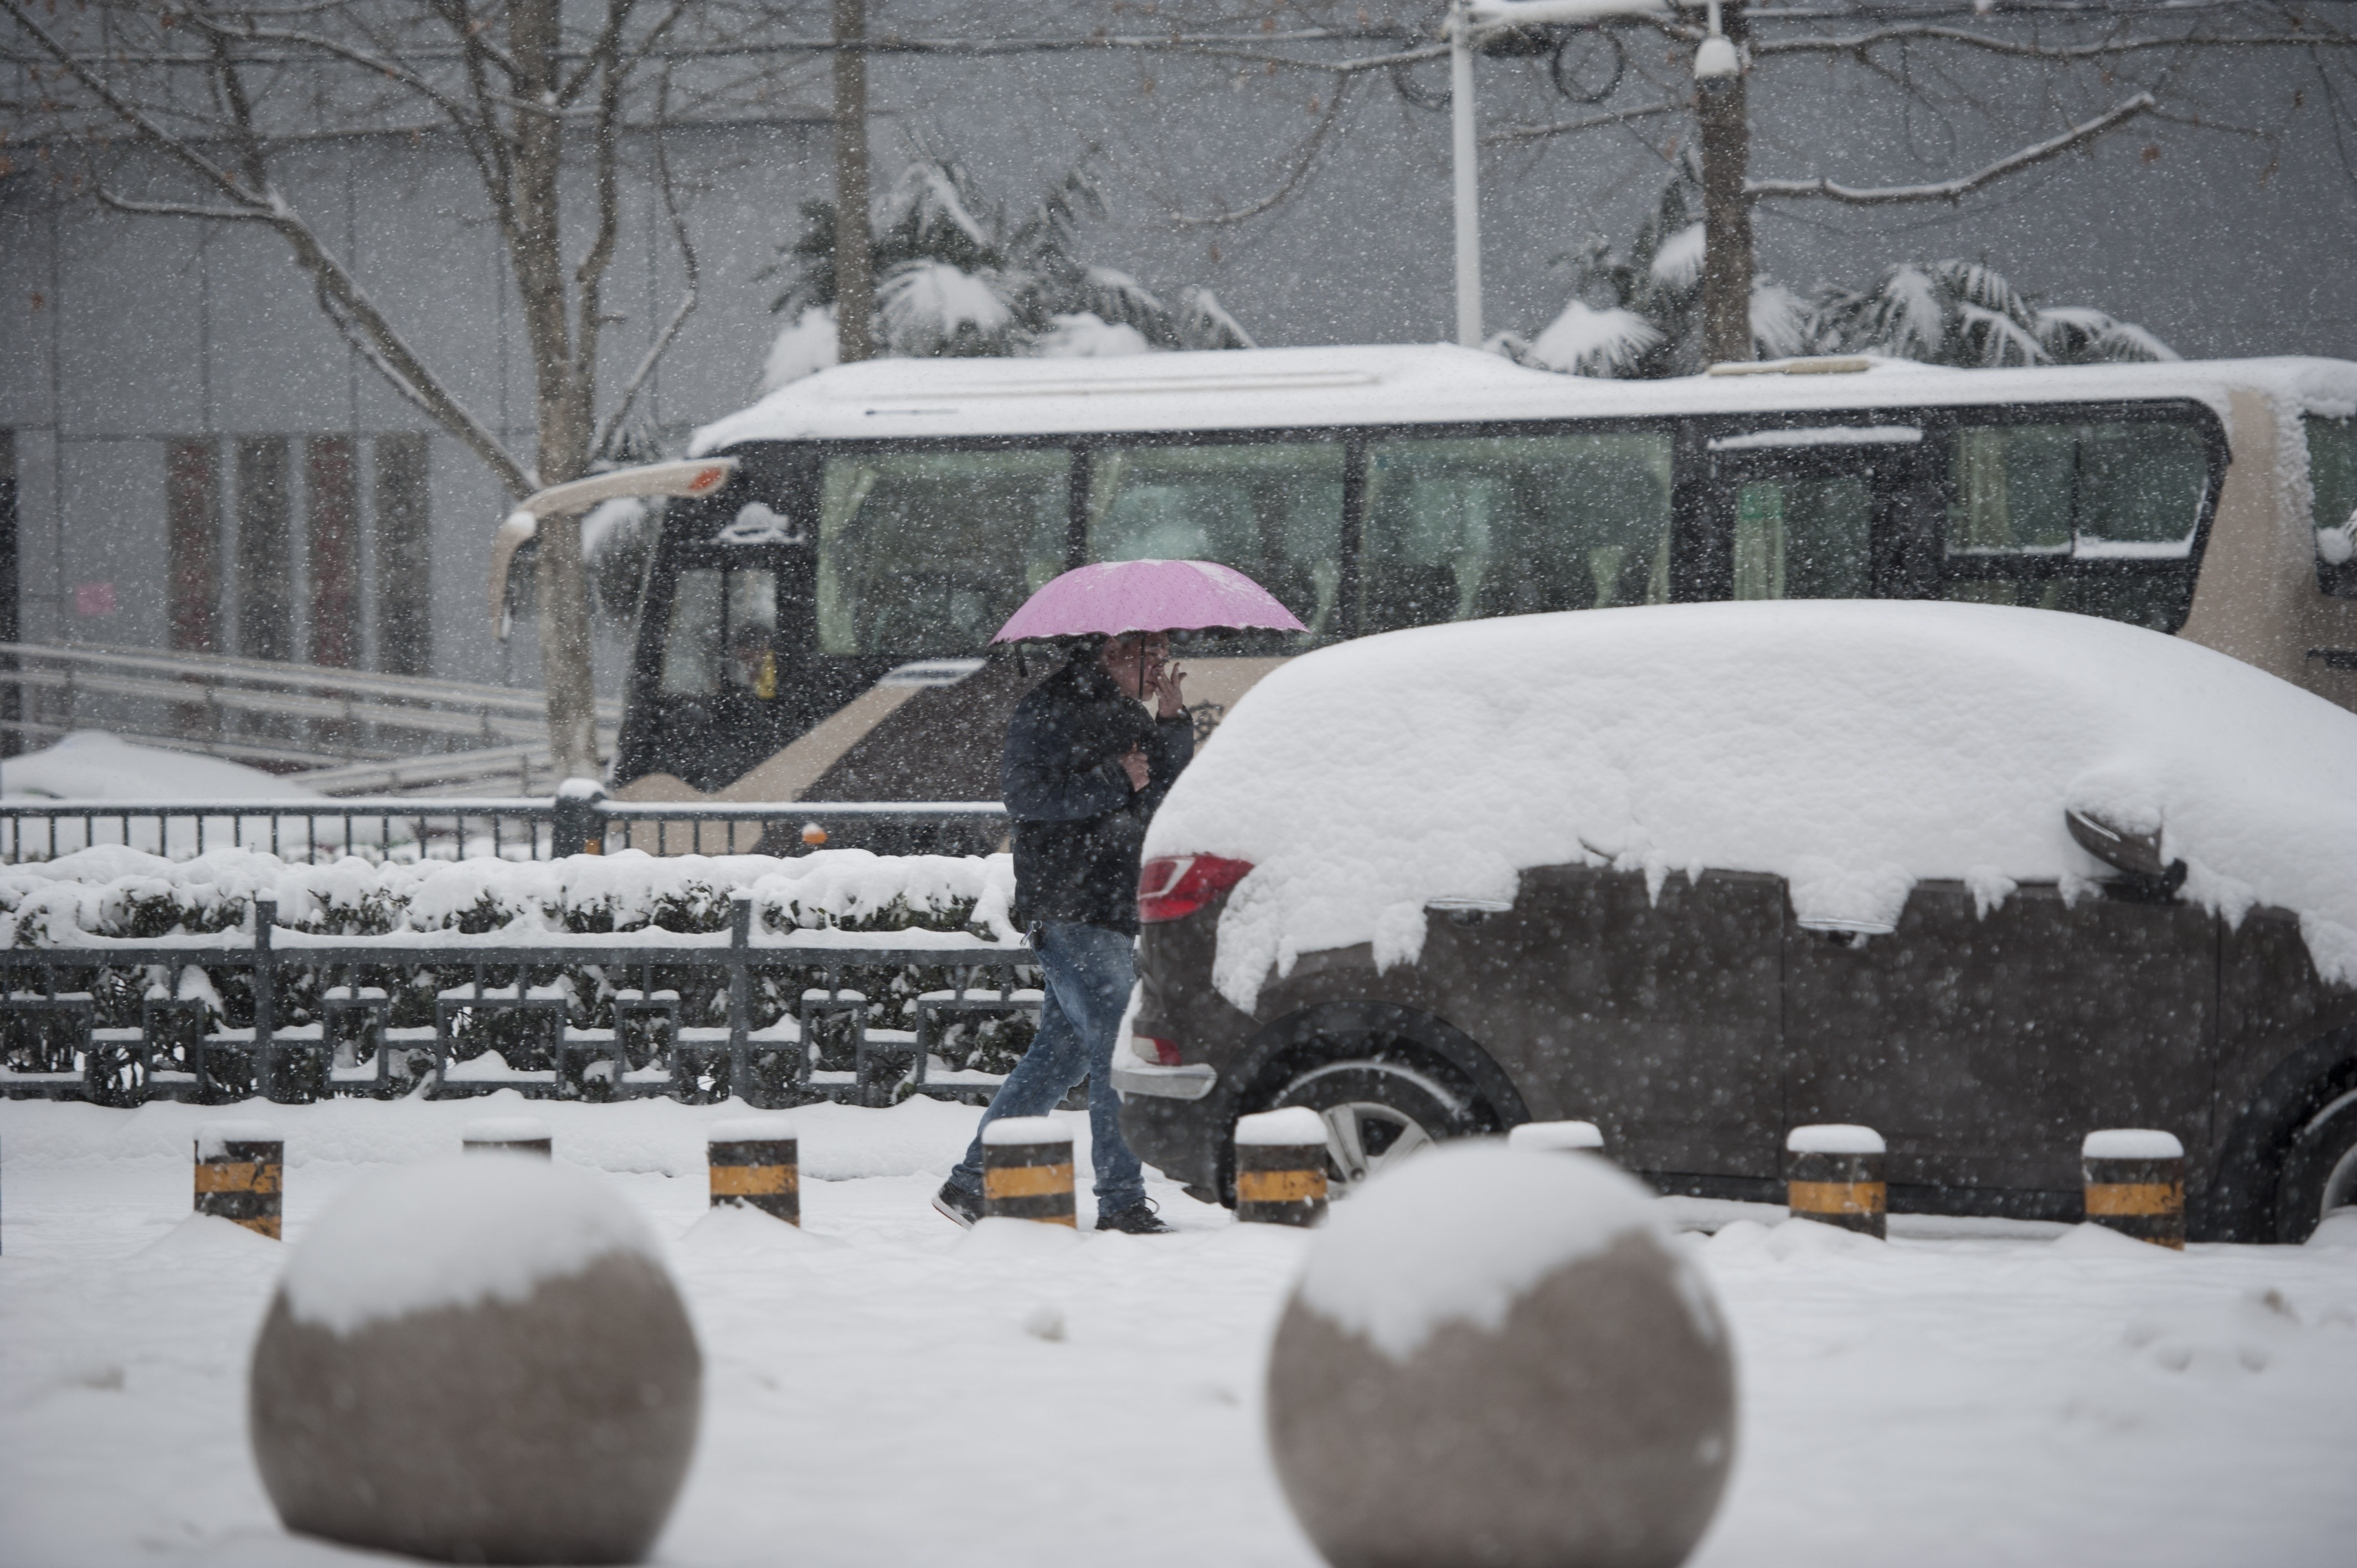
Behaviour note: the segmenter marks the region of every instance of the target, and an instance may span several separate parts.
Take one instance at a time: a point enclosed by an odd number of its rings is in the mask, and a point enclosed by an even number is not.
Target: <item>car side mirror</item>
[[[2106,885],[2115,896],[2138,901],[2169,901],[2185,880],[2188,868],[2182,858],[2163,862],[2159,828],[2142,833],[2133,832],[2095,812],[2066,808],[2066,823],[2073,840],[2090,854],[2124,874],[2122,880]]]

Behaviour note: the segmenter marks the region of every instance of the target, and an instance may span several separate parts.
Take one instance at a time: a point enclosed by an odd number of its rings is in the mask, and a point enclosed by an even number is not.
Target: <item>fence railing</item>
[[[0,800],[0,864],[53,859],[93,845],[120,844],[177,858],[224,847],[246,847],[311,864],[342,855],[534,859],[636,847],[652,854],[795,854],[825,844],[896,853],[975,854],[995,850],[1006,832],[1007,818],[1001,803],[967,801],[696,803],[621,801],[609,799],[378,797],[156,802],[37,800]]]
[[[303,766],[405,762],[414,772],[426,755],[489,748],[505,751],[497,771],[510,779],[546,766],[545,698],[539,691],[182,651],[0,642],[0,693],[14,696],[16,711],[0,717],[0,727],[38,740],[96,725],[137,743],[262,763]],[[610,698],[596,704],[600,751],[608,751],[620,716],[620,703]]]
[[[949,1036],[995,1018],[1036,1019],[1040,997],[1028,944],[961,931],[757,930],[751,896],[737,893],[726,931],[561,934],[533,941],[441,931],[349,938],[277,928],[274,902],[256,900],[251,930],[126,940],[85,935],[70,945],[0,950],[0,1094],[135,1105],[159,1097],[216,1102],[254,1096],[297,1103],[333,1095],[462,1097],[511,1088],[528,1097],[606,1100],[661,1095],[700,1104],[737,1096],[772,1106],[827,1099],[877,1104],[909,1093],[981,1101],[1003,1080],[1000,1072],[942,1059]],[[855,981],[881,972],[949,983],[874,998]],[[405,1015],[420,1017],[431,987],[432,1023],[394,1026],[397,989]],[[593,1004],[569,978],[587,973],[604,983]],[[135,1004],[138,1026],[105,1025],[101,1016],[128,1017]],[[718,1012],[725,1026],[694,1024]]]

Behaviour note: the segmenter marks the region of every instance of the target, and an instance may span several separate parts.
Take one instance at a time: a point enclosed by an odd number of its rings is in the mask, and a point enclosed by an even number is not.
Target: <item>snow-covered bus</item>
[[[2219,649],[2350,708],[2357,693],[2357,363],[2293,359],[1969,371],[1860,358],[1737,364],[1679,381],[1616,381],[1555,375],[1456,347],[1413,346],[1224,351],[1089,360],[879,360],[819,372],[698,432],[690,462],[586,480],[561,506],[629,490],[672,492],[643,592],[613,782],[625,800],[995,800],[998,743],[1027,668],[987,640],[1033,588],[1076,564],[1137,557],[1213,557],[1248,572],[1296,611],[1308,631],[1181,642],[1202,727],[1283,658],[1333,640],[1466,618],[1682,601],[1774,597],[1960,599],[2043,607],[2126,621]]]

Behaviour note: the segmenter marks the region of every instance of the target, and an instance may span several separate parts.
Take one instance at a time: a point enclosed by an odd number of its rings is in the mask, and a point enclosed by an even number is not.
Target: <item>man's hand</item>
[[[1180,684],[1186,673],[1174,662],[1157,666],[1150,672],[1151,691],[1156,702],[1157,719],[1169,719],[1184,716],[1185,704]]]
[[[1147,757],[1142,749],[1134,749],[1119,757],[1118,762],[1126,776],[1134,791],[1143,791],[1150,782],[1150,768]]]

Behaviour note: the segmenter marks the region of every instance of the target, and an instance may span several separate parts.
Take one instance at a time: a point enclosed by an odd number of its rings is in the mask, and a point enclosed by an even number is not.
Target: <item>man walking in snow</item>
[[[1164,635],[1150,631],[1109,639],[1079,651],[1017,704],[1003,753],[1002,792],[1013,823],[1017,918],[1026,927],[1044,973],[1045,997],[1038,1036],[984,1113],[983,1126],[1003,1116],[1040,1116],[1086,1076],[1099,1229],[1152,1234],[1168,1230],[1145,1193],[1141,1165],[1122,1136],[1110,1072],[1116,1034],[1134,983],[1140,852],[1146,823],[1192,755],[1192,730]],[[982,1214],[983,1144],[980,1132],[933,1201],[937,1210],[963,1226]],[[1155,704],[1150,720],[1139,702]]]

